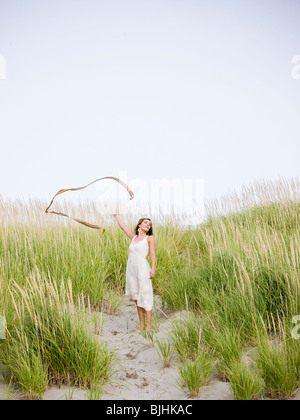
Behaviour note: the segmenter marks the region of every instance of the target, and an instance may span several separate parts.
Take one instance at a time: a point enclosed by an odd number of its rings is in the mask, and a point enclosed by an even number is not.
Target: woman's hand
[[[150,272],[150,279],[154,278],[155,276],[155,270],[152,269]]]

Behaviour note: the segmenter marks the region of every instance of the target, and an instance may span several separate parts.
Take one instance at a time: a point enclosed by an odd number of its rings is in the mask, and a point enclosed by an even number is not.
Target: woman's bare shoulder
[[[153,242],[154,244],[155,240],[153,235],[148,235],[148,239],[147,237],[148,242]]]

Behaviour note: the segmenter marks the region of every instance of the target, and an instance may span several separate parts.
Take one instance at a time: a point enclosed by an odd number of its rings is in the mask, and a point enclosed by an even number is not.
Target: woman
[[[130,252],[126,269],[126,297],[132,300],[136,303],[140,326],[138,332],[143,331],[145,326],[147,331],[151,331],[151,321],[153,305],[153,292],[151,279],[155,277],[155,266],[156,262],[155,251],[155,240],[152,233],[152,223],[150,218],[141,218],[136,226],[135,231],[131,231],[125,224],[118,214],[113,214],[119,226],[132,241],[129,247]],[[151,269],[146,257],[150,254],[151,260]]]

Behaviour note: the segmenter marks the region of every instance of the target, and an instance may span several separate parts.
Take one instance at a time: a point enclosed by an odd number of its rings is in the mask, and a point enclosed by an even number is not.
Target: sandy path
[[[176,312],[166,317],[159,311],[160,305],[157,299],[155,304],[157,317],[155,324],[158,328],[158,332],[154,332],[154,344],[146,339],[140,334],[136,333],[138,326],[138,319],[135,305],[124,300],[116,315],[103,314],[103,323],[100,336],[107,344],[110,350],[114,350],[117,356],[116,372],[113,377],[112,383],[106,385],[102,400],[184,400],[188,399],[186,395],[178,386],[178,360],[175,355],[170,367],[164,368],[158,353],[158,349],[155,339],[165,338],[170,328],[171,322],[176,319],[186,316],[186,312]],[[230,389],[230,385],[213,378],[208,385],[203,388],[198,399],[203,400],[233,400],[233,395]],[[72,399],[88,399],[86,390],[75,388],[50,386],[44,396],[44,400]],[[0,399],[21,399],[21,393],[11,389],[8,393],[0,379]],[[299,389],[292,399],[300,399]]]
[[[119,310],[118,314],[114,316],[110,316],[106,315],[102,329],[101,335],[108,344],[109,348],[114,349],[119,358],[116,368],[118,371],[115,376],[115,384],[107,386],[102,399],[131,400],[182,400],[187,399],[186,395],[178,386],[178,372],[176,356],[173,357],[173,362],[170,367],[164,368],[158,352],[158,348],[155,339],[160,339],[165,338],[170,327],[171,321],[186,314],[177,312],[171,315],[165,316],[159,311],[160,306],[158,298],[156,300],[156,314],[155,325],[158,327],[158,331],[153,333],[154,339],[154,343],[146,339],[141,334],[135,333],[139,325],[135,304],[124,301]],[[218,381],[214,381],[202,390],[201,398],[208,399],[212,398],[227,399],[233,399],[228,385]]]
[[[104,320],[101,332],[101,338],[107,342],[109,348],[115,351],[118,357],[116,368],[117,372],[114,376],[113,384],[107,385],[102,400],[188,400],[187,396],[178,386],[179,375],[178,371],[179,357],[174,356],[170,367],[164,368],[158,352],[158,348],[155,339],[161,339],[166,337],[170,330],[172,321],[186,317],[188,313],[184,311],[165,315],[161,309],[160,299],[155,296],[155,314],[154,323],[158,331],[153,333],[154,343],[135,332],[139,326],[136,308],[133,303],[124,300],[116,315],[110,315],[104,314]],[[197,400],[234,400],[229,383],[222,382],[213,377],[207,386],[203,387]],[[297,390],[292,399],[300,399],[300,389]]]
[[[173,357],[173,361],[170,367],[164,368],[158,353],[158,348],[154,338],[165,338],[170,326],[171,320],[184,316],[186,313],[177,312],[166,317],[157,309],[155,324],[158,328],[158,332],[153,332],[154,344],[136,332],[139,325],[135,304],[124,300],[119,309],[117,314],[113,315],[103,314],[103,324],[101,330],[100,338],[107,342],[109,349],[114,350],[117,357],[117,362],[115,368],[117,372],[113,375],[112,383],[106,385],[102,400],[186,400],[187,396],[178,386],[178,372],[176,356]],[[44,400],[87,399],[87,391],[76,388],[49,386],[44,395]],[[213,381],[202,389],[200,399],[233,399],[228,384],[217,381]],[[0,399],[22,399],[21,393],[12,388],[8,391],[0,379]],[[155,307],[160,308],[159,300],[156,299]]]

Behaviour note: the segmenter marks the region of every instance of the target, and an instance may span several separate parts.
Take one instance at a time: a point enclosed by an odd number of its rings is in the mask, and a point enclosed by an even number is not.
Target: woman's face
[[[147,220],[149,219],[144,219],[146,220],[142,220],[144,221],[139,225],[140,229],[146,232],[148,232],[151,226],[151,221]]]

